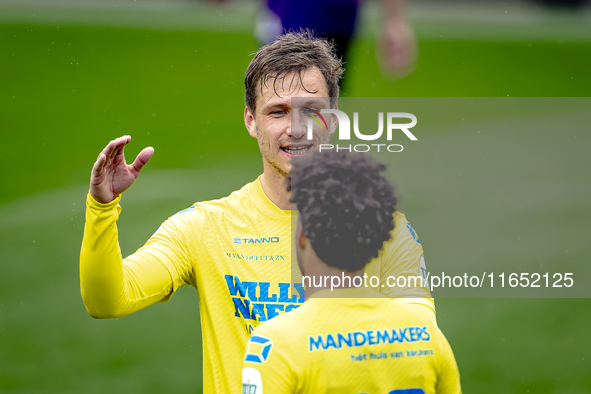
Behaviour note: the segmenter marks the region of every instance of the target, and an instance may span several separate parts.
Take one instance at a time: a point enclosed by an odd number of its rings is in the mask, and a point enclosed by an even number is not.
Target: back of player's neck
[[[305,285],[310,285],[305,287],[305,298],[306,300],[317,292],[324,290],[329,290],[333,291],[339,289],[356,288],[354,278],[357,277],[363,278],[364,271],[363,269],[355,272],[344,271],[330,266],[323,267],[319,265],[309,275],[303,274],[308,277],[303,281]],[[364,283],[362,279],[360,283]]]

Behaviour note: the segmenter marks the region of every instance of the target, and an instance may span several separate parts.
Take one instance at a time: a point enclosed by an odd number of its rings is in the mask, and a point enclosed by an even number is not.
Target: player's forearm
[[[118,232],[116,224],[119,214],[118,199],[108,204],[99,204],[89,196],[87,200],[86,219],[85,228],[80,258],[80,274],[82,298],[89,314],[96,318],[113,318],[125,316],[150,305],[160,300],[166,295],[161,291],[146,291],[137,277],[143,273],[137,260],[141,261],[143,256],[139,255],[129,261],[129,266],[123,261],[118,241]],[[135,274],[133,267],[139,268]]]
[[[124,294],[123,283],[123,267],[121,254],[118,242],[118,235],[116,223],[119,213],[118,198],[108,204],[98,204],[89,196],[87,197],[86,220],[80,258],[80,277],[82,298],[89,314],[96,318],[107,318],[118,317],[118,305]]]

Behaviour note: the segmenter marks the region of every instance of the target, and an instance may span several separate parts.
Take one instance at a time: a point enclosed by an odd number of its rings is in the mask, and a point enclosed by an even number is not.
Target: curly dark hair
[[[260,48],[257,52],[247,68],[244,81],[245,87],[245,103],[251,113],[255,115],[257,93],[262,94],[263,87],[267,87],[269,82],[272,82],[272,87],[276,92],[276,84],[279,79],[290,86],[294,81],[285,81],[286,77],[293,73],[301,79],[303,71],[316,66],[323,75],[326,84],[331,106],[334,107],[339,94],[339,82],[344,72],[341,59],[337,58],[336,52],[333,44],[322,38],[316,37],[310,29],[302,29],[298,31],[294,31],[281,35],[273,42]],[[304,90],[308,91],[305,86],[301,86]]]
[[[385,177],[380,174],[386,167],[366,154],[360,153],[328,151],[330,152],[317,152],[308,157],[293,162],[291,176],[287,178],[287,187],[291,192],[291,200],[297,207],[305,234],[319,258],[330,266],[351,272],[358,271],[378,255],[384,243],[391,238],[391,232],[394,228],[393,214],[396,210],[397,199],[392,186]]]

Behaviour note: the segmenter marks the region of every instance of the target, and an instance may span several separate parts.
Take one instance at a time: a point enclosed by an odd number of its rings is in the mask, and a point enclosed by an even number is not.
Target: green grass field
[[[217,30],[205,22],[216,13],[198,15],[204,27],[192,26],[182,14],[162,13],[165,26],[119,21],[105,23],[100,11],[76,10],[70,20],[59,10],[42,11],[0,3],[0,132],[3,147],[0,157],[0,392],[21,393],[184,393],[201,391],[201,341],[197,294],[192,288],[182,288],[168,304],[160,304],[123,319],[100,321],[87,316],[79,294],[78,259],[84,221],[84,205],[90,168],[100,150],[110,139],[126,133],[133,136],[128,158],[149,144],[157,148],[154,158],[122,200],[123,213],[119,225],[122,252],[127,255],[140,246],[167,217],[196,201],[225,196],[256,177],[262,169],[256,143],[243,127],[243,73],[256,46],[248,24]],[[483,132],[479,140],[466,125],[456,129],[449,119],[439,129],[437,124],[389,168],[402,196],[402,208],[421,236],[429,265],[457,263],[462,267],[529,267],[539,263],[548,271],[577,267],[585,279],[591,270],[584,268],[591,256],[589,229],[591,186],[589,179],[589,111],[520,116],[514,110],[510,117],[522,126],[502,131],[498,120],[482,116],[471,124]],[[420,44],[420,58],[414,74],[397,81],[382,77],[375,61],[373,37],[362,34],[353,46],[346,88],[348,97],[546,97],[590,97],[591,34],[581,33],[589,22],[565,15],[555,22],[519,25],[488,22],[480,31],[478,23],[432,22],[418,18],[415,23]],[[455,351],[465,393],[591,393],[591,320],[589,299],[476,299],[437,299],[438,321]],[[130,10],[115,15],[136,15]]]

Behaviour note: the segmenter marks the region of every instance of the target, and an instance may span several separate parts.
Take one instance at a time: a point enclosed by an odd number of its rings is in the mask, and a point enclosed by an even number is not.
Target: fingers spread
[[[125,161],[124,150],[126,142],[116,148],[113,154],[113,164],[118,165],[123,162]]]
[[[106,162],[106,155],[102,152],[97,159],[93,167],[92,174],[93,177],[97,177],[101,175],[103,169]]]
[[[143,167],[150,159],[154,153],[154,149],[151,147],[147,147],[140,152],[133,163],[129,167],[130,171],[137,177],[139,173]]]
[[[112,150],[110,156],[111,159],[117,155],[119,155],[122,153],[122,149],[126,144],[130,142],[131,138],[130,136],[123,136],[114,140],[114,145]]]
[[[115,156],[122,153],[122,149],[126,144],[130,142],[131,137],[127,135],[118,138],[110,141],[100,154],[98,159],[93,168],[93,175],[94,175],[96,167],[99,173],[101,172],[103,167],[110,164]],[[96,166],[100,162],[100,170]],[[103,158],[101,162],[101,157]]]
[[[103,150],[100,154],[104,154],[108,159],[112,154],[113,150],[115,146],[115,140],[111,140]]]

